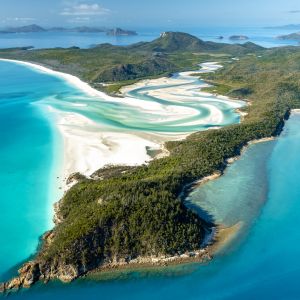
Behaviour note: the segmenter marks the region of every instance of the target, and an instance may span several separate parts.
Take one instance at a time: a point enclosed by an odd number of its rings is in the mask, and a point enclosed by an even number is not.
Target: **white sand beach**
[[[144,138],[137,135],[117,132],[106,131],[98,124],[79,114],[62,112],[49,107],[49,110],[55,114],[56,118],[56,123],[63,138],[64,148],[64,164],[62,174],[65,181],[71,173],[79,172],[87,176],[104,166],[109,164],[122,165],[124,164],[133,166],[142,164],[150,160],[150,156],[147,154],[146,147],[150,147],[158,150],[161,146],[146,137]]]

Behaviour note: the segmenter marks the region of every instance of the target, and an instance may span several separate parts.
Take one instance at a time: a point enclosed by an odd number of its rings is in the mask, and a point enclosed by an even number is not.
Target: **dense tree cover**
[[[205,231],[209,226],[200,217],[185,206],[181,196],[184,186],[225,167],[227,159],[239,154],[242,148],[250,140],[277,135],[281,132],[284,122],[292,108],[300,108],[300,74],[300,52],[297,47],[267,50],[257,49],[252,44],[247,46],[256,50],[250,55],[243,55],[239,61],[229,61],[226,54],[217,56],[224,62],[224,70],[202,76],[216,84],[214,90],[240,97],[247,96],[252,103],[248,108],[248,114],[243,123],[216,130],[194,133],[184,140],[177,142],[168,142],[166,146],[170,152],[170,156],[139,167],[108,167],[95,173],[92,179],[83,179],[69,191],[60,202],[60,217],[63,221],[55,227],[52,243],[45,243],[37,259],[44,265],[56,270],[61,265],[73,265],[81,274],[100,265],[107,260],[122,258],[128,259],[141,255],[175,254],[200,248]],[[170,61],[178,61],[178,68],[193,66],[196,58],[218,54],[180,52],[166,54]],[[182,56],[182,61],[177,60]]]
[[[147,77],[150,73],[152,76],[156,76],[166,72],[170,72],[174,71],[178,69],[178,67],[165,58],[157,56],[153,56],[153,57],[142,60],[138,63],[123,64],[104,70],[100,72],[95,80],[102,82],[109,82],[114,81],[112,82],[121,81],[132,80],[143,77]]]

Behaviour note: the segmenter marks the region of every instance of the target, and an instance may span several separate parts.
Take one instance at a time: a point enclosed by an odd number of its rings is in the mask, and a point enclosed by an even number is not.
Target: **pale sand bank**
[[[249,145],[260,143],[262,143],[275,140],[277,138],[275,137],[266,137],[268,138],[263,138],[250,141],[248,144]]]
[[[191,74],[197,74],[201,75],[201,73],[213,72],[223,67],[215,62],[204,63],[200,65],[201,69],[199,71],[185,72],[181,72],[174,76],[169,78],[165,77],[154,79],[143,80],[129,86],[123,87],[121,90],[122,95],[127,96],[132,92],[138,89],[148,87],[157,87],[157,89],[151,89],[143,92],[143,94],[160,99],[171,101],[173,103],[183,104],[192,101],[199,104],[210,112],[208,117],[204,118],[200,116],[198,120],[183,125],[188,125],[221,124],[223,121],[223,112],[214,103],[224,103],[233,109],[243,117],[243,113],[237,110],[245,105],[244,101],[233,100],[226,96],[216,95],[201,91],[202,88],[210,86],[206,83],[200,84],[197,78]],[[194,112],[196,115],[197,111]]]
[[[216,172],[212,174],[213,175],[207,176],[205,177],[195,183],[194,188],[199,187],[204,184],[212,180],[214,180],[220,177],[221,175],[222,177],[222,173],[220,172]]]
[[[210,250],[210,253],[214,254],[220,251],[230,244],[235,238],[238,234],[242,228],[243,224],[242,222],[239,222],[234,225],[230,227],[223,227],[219,226],[216,233],[214,237],[215,240],[213,244],[209,246]]]

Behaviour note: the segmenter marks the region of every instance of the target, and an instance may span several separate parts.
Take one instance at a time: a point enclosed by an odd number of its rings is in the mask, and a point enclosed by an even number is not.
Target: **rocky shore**
[[[90,273],[99,273],[111,270],[134,269],[141,269],[149,267],[157,267],[194,262],[205,262],[211,260],[213,255],[211,246],[207,246],[206,248],[201,249],[174,256],[157,256],[139,257],[132,259],[128,257],[120,259],[115,259],[104,263],[100,266],[88,272],[78,269],[72,265],[60,265],[55,268],[43,264],[38,258],[35,260],[25,263],[18,271],[18,276],[5,283],[0,283],[0,292],[5,293],[16,291],[22,288],[29,288],[36,283],[40,281],[46,283],[51,280],[57,279],[63,282],[68,283],[78,278]],[[53,238],[53,232],[50,231],[44,235],[43,240],[45,244],[50,243]]]
[[[208,223],[206,245],[199,249],[172,256],[168,255],[131,257],[115,258],[104,261],[98,265],[96,261],[94,266],[88,270],[83,269],[70,264],[62,264],[58,262],[55,266],[46,264],[42,257],[44,251],[48,249],[52,242],[55,236],[55,228],[45,233],[42,238],[42,247],[39,251],[35,259],[27,262],[21,266],[16,277],[4,283],[0,283],[0,292],[4,293],[8,293],[16,291],[22,288],[29,288],[37,282],[42,282],[46,283],[52,280],[58,279],[63,282],[68,283],[78,278],[86,275],[90,273],[100,273],[112,270],[135,269],[142,269],[152,267],[162,267],[193,262],[205,262],[211,260],[213,256],[212,247],[214,243],[214,235]],[[63,217],[60,212],[61,200],[54,204],[54,214],[53,219],[55,226],[63,222]],[[86,178],[78,172],[70,175],[66,182],[69,187]],[[203,183],[217,177],[214,175],[203,179]],[[97,179],[96,172],[95,173],[95,179]]]
[[[80,277],[96,274],[97,275],[114,270],[142,270],[148,268],[155,268],[172,266],[180,264],[197,263],[204,263],[212,260],[214,255],[233,240],[241,227],[241,224],[237,224],[229,228],[225,228],[221,226],[216,227],[209,238],[209,243],[205,248],[194,251],[187,252],[179,255],[171,256],[162,255],[160,256],[151,256],[132,258],[128,257],[121,259],[115,259],[104,263],[100,266],[88,272],[84,272],[71,265],[62,265],[55,269],[53,267],[45,265],[38,259],[25,263],[18,271],[18,276],[5,283],[0,283],[0,292],[5,293],[14,292],[22,288],[29,288],[36,283],[40,281],[46,283],[51,280],[58,279],[63,282],[68,283]],[[49,231],[43,236],[43,240],[46,245],[50,243],[54,236],[53,231]]]

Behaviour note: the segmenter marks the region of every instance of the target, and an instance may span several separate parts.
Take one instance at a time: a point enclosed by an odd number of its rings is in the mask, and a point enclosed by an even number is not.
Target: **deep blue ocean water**
[[[211,41],[229,43],[233,43],[228,39],[232,35],[245,35],[249,37],[250,41],[261,45],[265,47],[272,47],[286,45],[296,45],[299,43],[295,41],[283,41],[276,38],[277,36],[292,33],[294,30],[286,29],[279,29],[275,28],[269,29],[258,27],[205,27],[193,28],[175,27],[173,26],[169,28],[158,28],[144,29],[146,28],[136,29],[139,35],[135,36],[130,36],[116,37],[108,36],[104,33],[68,33],[64,32],[60,33],[56,32],[29,33],[9,34],[0,34],[0,48],[31,46],[38,48],[68,47],[77,46],[83,48],[88,48],[94,45],[104,43],[109,43],[115,45],[127,45],[143,41],[150,41],[159,37],[160,33],[166,31],[178,31],[190,33],[206,41]],[[224,36],[223,40],[218,39],[219,36]]]

